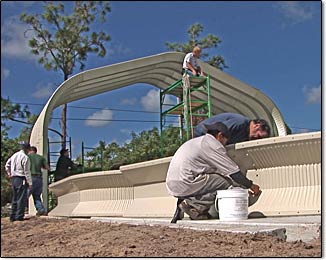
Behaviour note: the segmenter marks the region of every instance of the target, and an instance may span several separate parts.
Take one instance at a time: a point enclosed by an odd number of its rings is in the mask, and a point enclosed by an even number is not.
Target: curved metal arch
[[[185,54],[176,52],[168,52],[116,64],[88,70],[75,75],[64,82],[60,85],[49,99],[39,116],[32,130],[31,135],[30,142],[37,147],[41,154],[46,156],[48,152],[47,150],[48,126],[51,114],[54,109],[60,105],[84,98],[92,96],[119,88],[138,83],[147,83],[162,89],[166,88],[181,77],[181,64]],[[265,95],[260,91],[205,63],[199,62],[205,72],[211,76],[211,83],[212,107],[213,111],[242,113],[250,118],[260,117],[265,119],[271,124],[273,135],[285,136],[286,132],[284,121],[280,112],[274,103]]]

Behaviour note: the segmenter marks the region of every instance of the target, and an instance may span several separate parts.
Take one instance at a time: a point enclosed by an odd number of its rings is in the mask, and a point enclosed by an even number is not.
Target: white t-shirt
[[[25,154],[23,150],[22,150],[18,152],[17,152],[8,159],[5,165],[6,172],[7,172],[9,176],[19,176],[26,177],[27,182],[32,185],[32,180],[30,168],[30,161],[29,157]]]
[[[186,69],[190,69],[187,66],[187,62],[189,63],[197,70],[199,66],[198,61],[199,60],[195,57],[194,57],[192,52],[187,54],[186,55],[183,62],[183,68]]]
[[[236,163],[228,156],[225,148],[216,138],[209,134],[189,140],[180,147],[174,155],[169,166],[166,181],[166,186],[169,193],[174,196],[188,196],[202,189],[206,184],[208,178],[207,174],[219,174],[227,177],[232,174],[240,171],[240,170]]]

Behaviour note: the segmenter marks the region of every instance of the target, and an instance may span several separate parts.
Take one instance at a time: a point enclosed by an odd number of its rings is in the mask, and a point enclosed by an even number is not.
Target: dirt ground
[[[199,231],[187,229],[180,229],[157,226],[141,226],[122,224],[114,224],[91,221],[84,221],[68,219],[56,219],[44,217],[33,217],[27,221],[10,223],[8,218],[1,218],[1,257],[201,257],[239,257],[243,256],[252,257],[321,257],[321,244],[319,239],[306,244],[302,241],[290,242],[283,242],[274,237],[263,234],[236,234],[217,231]]]

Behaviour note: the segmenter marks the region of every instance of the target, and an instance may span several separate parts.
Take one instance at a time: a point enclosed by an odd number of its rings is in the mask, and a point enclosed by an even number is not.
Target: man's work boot
[[[190,219],[193,220],[207,220],[208,218],[207,214],[204,214],[200,212],[196,209],[190,206],[184,201],[180,203],[179,208],[184,212],[189,215]]]

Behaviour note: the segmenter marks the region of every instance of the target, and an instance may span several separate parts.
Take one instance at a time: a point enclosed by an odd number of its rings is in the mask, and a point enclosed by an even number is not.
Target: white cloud
[[[104,121],[107,120],[112,120],[113,116],[113,112],[111,111],[106,108],[104,109],[103,109],[94,113],[85,120],[85,125],[93,127],[101,127],[109,124],[112,121]],[[98,120],[100,121],[97,121]]]
[[[40,84],[37,85],[36,90],[33,94],[32,92],[32,97],[43,99],[41,98],[49,98],[53,93],[55,89],[55,86],[51,83],[49,83],[45,85],[40,83]]]
[[[5,68],[1,68],[1,77],[4,79],[8,77],[9,77],[10,73],[10,70]]]
[[[120,132],[126,134],[131,134],[132,130],[128,129],[120,129]]]
[[[142,97],[140,102],[146,111],[153,112],[159,112],[160,108],[160,94],[159,96],[160,90],[157,90],[153,89],[149,91],[146,96]],[[167,104],[173,104],[175,103],[172,97],[168,95],[166,95],[164,103]]]
[[[6,19],[3,25],[1,25],[1,55],[10,58],[17,58],[23,60],[36,60],[37,56],[31,53],[31,49],[28,45],[28,40],[31,39],[33,33],[29,29],[28,25],[22,23],[17,16],[13,16]]]
[[[120,103],[124,105],[135,105],[137,103],[137,99],[135,98],[128,98],[130,99],[126,98],[124,99],[122,99]]]
[[[321,102],[321,85],[317,86],[319,87],[313,87],[309,88],[305,86],[303,89],[304,94],[305,96],[305,100],[307,104],[316,104]]]
[[[121,43],[115,42],[111,42],[111,43],[108,48],[108,54],[109,56],[118,55],[125,55],[130,53],[131,51],[131,49],[123,46]]]
[[[293,25],[296,24],[307,21],[313,17],[313,10],[311,4],[307,2],[293,1],[279,1],[276,6],[283,16],[286,22],[288,22]]]

